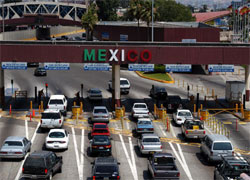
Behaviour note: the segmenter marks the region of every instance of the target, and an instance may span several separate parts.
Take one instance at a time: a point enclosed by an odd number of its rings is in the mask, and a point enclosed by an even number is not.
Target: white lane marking
[[[28,122],[26,118],[25,123],[25,128],[26,138],[29,139],[28,125]]]
[[[128,121],[126,121],[127,129],[130,130],[130,126]]]
[[[167,137],[167,135],[162,126],[160,126],[160,130],[161,130],[163,135],[165,136],[163,137]]]
[[[84,129],[82,129],[81,144],[81,155],[80,153],[81,159],[81,165],[80,166],[81,174],[82,180],[83,178],[83,172],[84,158]]]
[[[183,164],[186,168],[186,171],[185,171],[187,175],[190,180],[193,180],[190,172],[185,159],[184,156],[184,155],[181,148],[180,144],[177,144],[178,149],[183,162]]]
[[[136,173],[135,175],[134,170],[131,159],[130,158],[127,151],[123,138],[121,134],[119,134],[119,135],[122,145],[123,148],[128,162],[133,176],[135,180],[136,178],[137,180]]]
[[[133,146],[131,139],[131,137],[129,137],[130,150],[131,152],[132,162],[134,169],[133,167],[136,179],[138,179],[137,171],[136,166],[134,153]]]
[[[173,126],[172,126],[170,122],[170,131],[172,135],[172,136],[176,138],[176,137]]]
[[[77,165],[79,176],[79,180],[82,180],[81,173],[80,164],[79,160],[79,156],[77,146],[77,142],[76,141],[74,128],[72,126],[71,130],[72,128],[72,132],[74,145],[76,157]]]
[[[15,180],[19,180],[20,178],[20,177],[22,170],[23,165],[26,159],[29,154],[30,153],[27,153],[23,161],[22,162],[17,174],[15,178]],[[40,125],[40,121],[37,125],[37,126],[31,140],[32,145],[33,143],[37,133],[37,131]]]

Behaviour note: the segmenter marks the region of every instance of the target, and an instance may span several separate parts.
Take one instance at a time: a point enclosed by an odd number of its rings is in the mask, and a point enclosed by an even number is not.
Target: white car
[[[91,88],[93,89],[89,89],[88,92],[88,96],[89,100],[102,100],[102,91],[100,89],[96,88]]]
[[[130,83],[128,79],[124,78],[120,78],[120,89],[121,93],[128,94],[129,94],[130,87]],[[111,90],[112,92],[112,80],[110,80],[108,84],[110,92]]]
[[[46,109],[42,114],[40,122],[41,124],[41,128],[61,128],[63,124],[64,118],[61,114],[60,110],[58,109]]]
[[[64,129],[51,129],[48,134],[48,136],[47,136],[45,141],[46,149],[68,149],[69,137],[69,136],[68,132]]]
[[[186,119],[193,119],[193,116],[190,110],[186,109],[178,109],[176,113],[173,113],[173,119],[176,124],[180,125],[184,123]]]
[[[48,107],[46,108],[51,109],[59,109],[65,117],[67,113],[67,100],[65,96],[63,95],[52,95],[49,100],[48,105]]]
[[[132,117],[134,118],[138,118],[149,117],[149,111],[147,106],[146,103],[134,103],[132,110]]]

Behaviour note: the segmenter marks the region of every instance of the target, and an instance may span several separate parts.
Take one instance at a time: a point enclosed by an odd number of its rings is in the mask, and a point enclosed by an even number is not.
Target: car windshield
[[[156,88],[156,93],[161,92],[166,92],[165,88]]]
[[[51,105],[52,104],[63,104],[63,100],[59,99],[54,99],[50,100],[49,104]]]
[[[38,68],[39,71],[45,71],[45,69],[43,68]]]
[[[178,115],[179,116],[191,117],[193,115],[189,112],[179,112]]]
[[[232,150],[232,147],[231,143],[227,142],[215,142],[213,148],[213,150]]]
[[[22,142],[18,141],[5,141],[4,144],[4,146],[23,146]]]
[[[65,136],[66,135],[62,132],[51,132],[49,135],[50,138],[64,138]]]
[[[100,165],[96,166],[96,172],[94,173],[99,174],[97,173],[103,174],[107,174],[105,173],[110,174],[114,172],[117,172],[117,167],[116,166],[106,165]]]
[[[107,110],[105,109],[94,109],[94,113],[107,113]]]
[[[108,126],[104,125],[95,125],[94,128],[100,128],[104,129]]]
[[[157,138],[145,138],[144,137],[143,142],[159,142],[161,141]]]
[[[142,108],[143,109],[147,108],[147,106],[143,104],[136,104],[135,103],[134,108]]]
[[[24,164],[24,167],[41,167],[41,168],[45,167],[44,159],[39,157],[27,157],[27,158]]]
[[[95,128],[94,133],[107,133],[109,132],[105,129],[96,129]]]
[[[157,158],[156,156],[154,159],[154,163],[158,165],[163,165],[170,164],[168,165],[174,164],[174,162],[173,158],[161,157]]]
[[[90,93],[97,94],[101,93],[101,91],[97,89],[92,89],[91,88]]]
[[[139,121],[138,124],[143,125],[151,125],[151,122],[149,121]]]
[[[121,80],[120,83],[120,85],[128,85],[128,81],[126,80]]]
[[[187,128],[190,129],[194,129],[194,126],[198,126],[200,129],[204,129],[204,125],[205,124],[201,123],[201,121],[188,121],[187,124]]]
[[[109,144],[109,140],[107,136],[94,136],[93,141],[94,144]]]
[[[42,113],[42,117],[40,118],[45,119],[60,119],[61,117],[60,118],[60,113]]]

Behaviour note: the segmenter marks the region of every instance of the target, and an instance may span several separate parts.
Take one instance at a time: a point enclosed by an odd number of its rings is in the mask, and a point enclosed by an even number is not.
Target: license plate
[[[198,136],[194,136],[194,138],[198,138]]]
[[[32,179],[36,179],[38,177],[36,175],[32,175],[31,177]]]
[[[54,147],[59,147],[59,145],[54,145]]]
[[[99,149],[104,149],[104,147],[99,147]]]
[[[155,152],[154,151],[150,151],[149,154],[154,154]]]

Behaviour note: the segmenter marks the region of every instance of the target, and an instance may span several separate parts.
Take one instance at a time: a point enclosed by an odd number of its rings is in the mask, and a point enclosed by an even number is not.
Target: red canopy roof
[[[196,17],[196,22],[207,22],[215,19],[218,18],[229,15],[232,12],[228,10],[225,11],[210,12],[200,13],[193,13],[192,16],[195,17]]]

